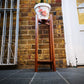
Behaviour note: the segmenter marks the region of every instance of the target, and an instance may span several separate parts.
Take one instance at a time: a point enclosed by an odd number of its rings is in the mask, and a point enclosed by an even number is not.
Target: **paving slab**
[[[0,84],[29,84],[30,79],[7,79],[3,81],[0,81]]]
[[[60,79],[60,76],[55,72],[38,72],[35,77],[35,79]]]
[[[31,79],[32,78],[34,74],[32,73],[28,74],[30,73],[19,73],[15,74],[7,78],[13,78],[11,79],[16,78],[18,79],[18,78]]]
[[[0,84],[84,84],[84,68],[63,68],[65,69],[61,68],[57,68],[57,71],[56,72],[48,71],[48,70],[46,71],[45,69],[41,71],[40,69],[40,72],[34,72],[34,69],[28,69],[14,70],[0,70]]]
[[[66,82],[60,78],[61,79],[34,79],[32,83],[30,84],[66,84]]]
[[[68,81],[69,81],[70,84],[84,84],[84,68],[69,68],[65,69],[58,69],[58,72]]]
[[[1,80],[10,76],[21,71],[22,70],[0,70],[0,80]]]

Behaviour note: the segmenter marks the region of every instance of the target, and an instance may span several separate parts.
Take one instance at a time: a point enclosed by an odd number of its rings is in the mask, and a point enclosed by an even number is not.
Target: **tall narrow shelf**
[[[51,14],[50,17],[48,20],[40,20],[38,19],[38,15],[36,15],[36,19],[35,28],[35,72],[38,72],[38,65],[41,64],[49,64],[50,66],[53,71],[56,71],[55,56],[54,45],[54,41],[53,28],[53,19]],[[38,33],[39,25],[39,21],[41,23],[48,24],[50,26],[49,29],[49,44],[50,56],[50,60],[38,60]]]

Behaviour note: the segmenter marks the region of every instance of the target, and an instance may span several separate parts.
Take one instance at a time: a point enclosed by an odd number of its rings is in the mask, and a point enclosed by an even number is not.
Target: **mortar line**
[[[6,77],[5,77],[2,79],[0,81],[2,81],[15,74],[21,71],[23,70],[21,70],[19,71],[18,71],[14,73],[13,73],[10,75]]]
[[[32,83],[37,73],[38,72],[35,72],[32,78],[29,83],[30,84]]]
[[[68,80],[65,80],[67,79],[63,77],[60,73],[61,72],[56,71],[59,76],[67,83],[65,84],[70,84]]]

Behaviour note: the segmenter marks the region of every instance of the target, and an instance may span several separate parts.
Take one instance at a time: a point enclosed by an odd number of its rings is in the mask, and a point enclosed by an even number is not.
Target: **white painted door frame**
[[[78,46],[79,42],[79,31],[80,31],[79,27],[78,23],[79,25],[77,12],[76,0],[62,0],[62,6],[63,20],[64,28],[65,42],[66,56],[67,63],[68,67],[69,65],[73,66],[77,66],[77,62],[76,59],[78,58],[79,52],[78,54],[79,50],[79,44]]]

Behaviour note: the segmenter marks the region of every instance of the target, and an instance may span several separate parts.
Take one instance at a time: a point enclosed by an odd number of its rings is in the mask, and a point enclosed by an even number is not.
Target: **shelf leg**
[[[38,26],[39,28],[38,23],[38,16],[36,14],[36,18],[35,29],[35,72],[39,71],[38,70]]]

